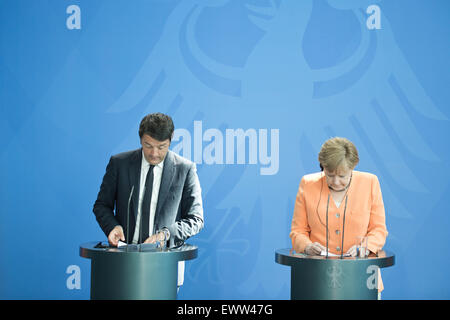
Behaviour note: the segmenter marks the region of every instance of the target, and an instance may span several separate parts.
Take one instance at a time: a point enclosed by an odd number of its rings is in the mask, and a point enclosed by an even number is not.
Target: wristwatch
[[[170,238],[170,232],[168,228],[165,227],[163,228],[157,232],[159,233],[163,233],[164,235],[164,239],[161,241],[168,241]]]

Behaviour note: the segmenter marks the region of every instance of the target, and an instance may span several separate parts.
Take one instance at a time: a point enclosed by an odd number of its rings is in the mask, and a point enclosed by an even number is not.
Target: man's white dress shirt
[[[154,178],[153,179],[152,193],[150,206],[149,229],[149,236],[153,235],[153,230],[155,214],[158,201],[159,192],[164,163],[162,160],[160,163],[154,166],[153,171]],[[148,171],[150,167],[150,163],[146,161],[144,154],[142,153],[140,184],[139,196],[137,221],[133,239],[134,244],[138,243],[140,226],[141,219],[142,205],[144,194],[145,184]],[[143,239],[144,241],[147,239]]]

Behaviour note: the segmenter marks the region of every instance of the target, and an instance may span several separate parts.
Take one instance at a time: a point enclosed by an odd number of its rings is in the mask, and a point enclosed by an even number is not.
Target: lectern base
[[[330,261],[329,263],[315,266],[314,268],[309,268],[307,273],[301,268],[295,266],[291,267],[291,300],[377,300],[378,296],[378,291],[375,286],[371,290],[367,284],[367,279],[372,275],[367,273],[367,269],[370,265],[368,260],[367,263],[349,264],[345,267],[341,266],[340,261]]]
[[[164,261],[164,258],[149,260],[144,255],[135,254],[134,256],[114,255],[108,256],[101,259],[92,260],[91,269],[91,300],[100,300],[104,299],[109,300],[175,300],[177,297],[177,275],[178,261]]]

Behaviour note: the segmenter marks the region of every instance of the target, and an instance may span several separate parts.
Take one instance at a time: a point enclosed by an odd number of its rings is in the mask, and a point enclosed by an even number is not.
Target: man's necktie
[[[150,206],[152,194],[153,180],[154,176],[153,171],[154,165],[150,165],[146,178],[145,185],[144,197],[142,203],[141,211],[142,217],[142,234],[141,238],[139,242],[141,243],[145,241],[149,236],[149,226],[150,210]]]

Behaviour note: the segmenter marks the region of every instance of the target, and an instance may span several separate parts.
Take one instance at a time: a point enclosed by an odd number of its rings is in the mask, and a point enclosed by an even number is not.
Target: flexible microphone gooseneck
[[[142,223],[143,211],[141,207],[140,221],[139,226],[139,237],[138,241],[139,245],[139,252],[141,251],[141,247],[143,242],[142,235]],[[144,185],[143,191],[143,195],[145,195],[146,190],[146,186]]]
[[[128,201],[127,212],[127,236],[126,240],[127,246],[129,243],[129,225],[130,209],[130,205],[134,189],[134,184],[131,189],[131,190]]]
[[[345,233],[345,220],[347,204],[348,199],[348,195],[347,193],[350,186],[352,179],[352,175],[348,184],[342,191],[346,190],[345,199],[345,204],[343,216],[343,226],[342,230],[341,247],[341,255],[340,257],[342,260],[343,256],[344,235]],[[329,193],[328,196],[326,210],[326,258],[328,258],[329,252],[329,235],[328,220],[328,216],[329,204],[331,193]],[[319,201],[317,205],[316,209],[317,215],[318,213],[318,209],[321,197],[323,185],[323,180],[321,188]],[[329,189],[336,191],[337,190],[332,189],[329,185]],[[321,168],[323,171],[322,167]],[[323,221],[322,224],[323,226]]]
[[[326,258],[328,258],[329,247],[328,242],[329,235],[328,222],[328,212],[330,197],[330,193],[328,196],[326,211]]]
[[[344,212],[343,217],[343,226],[342,233],[341,250],[341,259],[343,258],[344,244],[344,239],[345,225],[345,221],[346,211],[347,205],[348,195],[346,195],[345,202]]]
[[[328,240],[329,242],[329,237],[328,218],[328,212],[330,197],[330,193],[328,196],[326,211],[326,258],[328,258],[329,247]],[[345,232],[345,223],[346,211],[347,205],[348,195],[346,195],[345,200],[345,204],[343,216],[343,224],[341,242],[341,255],[340,257],[342,260],[343,256],[344,236]]]

